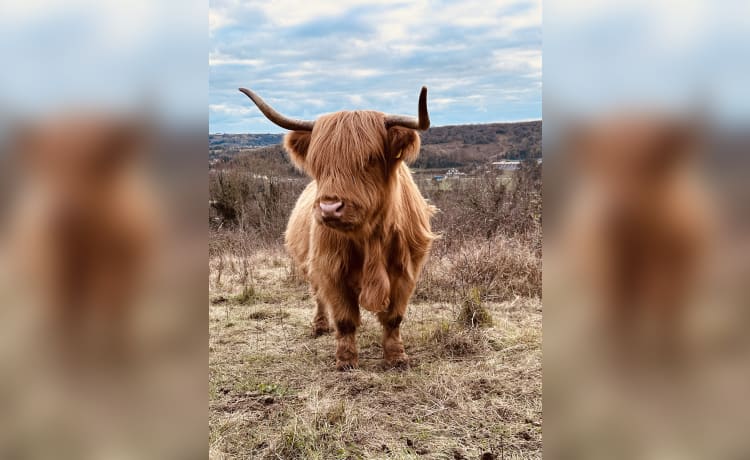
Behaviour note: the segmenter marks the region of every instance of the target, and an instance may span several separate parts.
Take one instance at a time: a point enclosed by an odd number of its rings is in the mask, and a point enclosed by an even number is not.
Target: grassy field
[[[338,373],[334,367],[334,336],[312,337],[310,325],[314,303],[305,284],[295,277],[288,258],[278,245],[251,251],[233,251],[210,259],[210,397],[209,434],[211,458],[346,459],[412,458],[429,459],[492,459],[541,458],[541,303],[538,296],[479,296],[476,290],[437,294],[440,278],[439,268],[451,263],[436,255],[428,266],[426,285],[412,300],[401,330],[412,365],[408,370],[384,370],[381,365],[380,327],[375,317],[364,312],[362,328],[358,332],[360,370]]]

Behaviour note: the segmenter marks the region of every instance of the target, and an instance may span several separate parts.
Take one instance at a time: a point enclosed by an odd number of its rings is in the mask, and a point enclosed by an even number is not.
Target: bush
[[[422,279],[418,286],[417,297],[427,300],[439,300],[458,301],[472,297],[475,289],[480,300],[505,301],[519,296],[526,297],[541,297],[541,257],[523,240],[499,235],[487,240],[477,239],[465,240],[449,249],[442,248],[434,253],[425,268]]]
[[[534,161],[523,163],[521,168],[515,174],[506,175],[493,172],[452,181],[450,188],[441,188],[431,187],[422,181],[419,185],[426,197],[440,209],[433,222],[433,229],[443,236],[441,243],[448,249],[466,239],[491,239],[496,235],[504,235],[520,238],[532,244],[536,250],[541,251],[541,215],[542,207],[541,184],[541,166]]]
[[[233,169],[229,170],[212,171],[209,176],[210,205],[209,224],[212,229],[230,228],[254,234],[266,240],[280,239],[291,211],[297,198],[306,185],[306,180],[302,179],[259,176],[248,172]]]

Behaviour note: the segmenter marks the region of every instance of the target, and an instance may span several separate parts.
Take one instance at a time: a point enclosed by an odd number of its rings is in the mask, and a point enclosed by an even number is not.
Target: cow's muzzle
[[[340,201],[320,201],[319,205],[321,216],[324,220],[339,220],[343,215],[344,202]]]

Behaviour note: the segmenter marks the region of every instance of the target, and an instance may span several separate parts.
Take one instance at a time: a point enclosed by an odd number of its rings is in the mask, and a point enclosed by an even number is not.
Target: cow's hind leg
[[[409,298],[414,288],[414,283],[403,279],[391,279],[392,292],[391,290],[391,302],[387,311],[378,314],[378,318],[383,327],[383,338],[382,343],[384,355],[385,366],[389,368],[403,368],[408,367],[409,363],[400,334],[400,326],[406,311]]]

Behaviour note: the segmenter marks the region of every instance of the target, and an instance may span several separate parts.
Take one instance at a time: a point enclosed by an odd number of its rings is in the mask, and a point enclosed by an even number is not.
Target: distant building
[[[502,160],[500,161],[492,162],[492,166],[496,169],[507,171],[514,171],[519,169],[521,164],[521,160]]]
[[[450,177],[458,177],[464,175],[466,175],[466,173],[460,172],[458,169],[454,168],[450,168],[445,174],[445,176]]]
[[[514,171],[520,169],[521,165],[524,162],[521,160],[502,160],[500,161],[492,162],[492,166],[496,169],[507,171]],[[541,164],[543,159],[539,158],[540,159],[536,159],[537,164]]]

